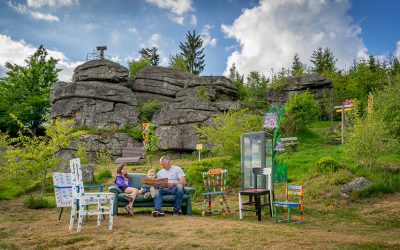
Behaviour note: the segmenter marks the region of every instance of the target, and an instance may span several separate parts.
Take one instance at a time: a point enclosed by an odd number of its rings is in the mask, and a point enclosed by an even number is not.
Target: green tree
[[[27,66],[22,66],[6,62],[5,67],[9,70],[6,74],[6,78],[0,79],[0,130],[4,132],[7,131],[13,136],[17,135],[18,130],[18,126],[15,120],[11,119],[10,113],[12,113],[26,126],[35,134],[39,134],[42,130],[42,126],[45,121],[44,115],[49,113],[51,105],[49,97],[51,85],[58,80],[58,72],[62,71],[56,67],[58,61],[52,57],[48,58],[48,53],[44,47],[40,46],[31,57],[25,60]]]
[[[151,47],[153,48],[142,48],[139,52],[141,55],[141,57],[146,59],[150,62],[152,66],[157,66],[159,62],[159,56],[157,52],[157,48],[155,47]]]
[[[138,60],[136,60],[132,59],[129,63],[129,75],[131,79],[134,79],[137,73],[141,70],[147,67],[151,66],[151,62],[146,58],[142,58]]]
[[[186,42],[182,43],[182,41],[179,46],[181,50],[181,54],[184,58],[189,72],[198,75],[204,70],[204,60],[205,54],[204,56],[203,39],[198,34],[197,37],[194,30],[192,34],[189,30],[186,36]]]
[[[292,62],[291,72],[292,76],[302,76],[304,73],[305,69],[305,65],[302,63],[301,62],[298,54],[296,53],[295,52]]]
[[[232,156],[236,158],[240,158],[240,135],[247,132],[257,131],[261,130],[263,121],[261,116],[252,115],[246,114],[247,110],[243,109],[244,110],[231,110],[222,114],[218,115],[214,118],[213,123],[207,126],[199,127],[195,126],[196,131],[200,134],[201,140],[203,142],[211,143],[211,150],[215,155],[222,156]]]
[[[237,71],[235,63],[234,62],[229,70],[229,74],[228,78],[234,83],[237,89],[237,95],[238,99],[242,101],[246,99],[248,95],[247,89],[246,88],[244,84],[244,76],[242,75]]]
[[[12,147],[8,147],[6,152],[7,156],[7,167],[5,175],[11,181],[26,188],[36,180],[41,180],[41,197],[42,197],[45,189],[47,178],[47,174],[57,169],[62,160],[61,158],[56,157],[62,149],[67,148],[69,145],[71,140],[85,133],[85,131],[75,131],[73,127],[74,122],[72,120],[64,121],[60,119],[54,120],[46,120],[48,125],[45,126],[45,136],[34,136],[32,132],[18,120],[16,121],[29,136],[25,135],[21,132],[20,132],[18,137],[10,139],[10,144],[15,145]],[[17,118],[13,116],[15,120]]]
[[[286,130],[287,133],[291,133],[300,132],[304,131],[311,123],[311,122],[315,120],[319,112],[318,105],[313,96],[309,91],[305,91],[307,92],[292,94],[290,95],[285,107],[285,114],[282,121],[283,127],[287,127],[289,123],[293,125],[292,131]]]
[[[185,59],[182,55],[178,54],[174,55],[176,56],[170,56],[169,67],[173,69],[184,71],[188,71],[187,65],[185,61]]]
[[[249,91],[249,93],[250,97],[255,99],[260,98],[264,98],[265,96],[268,84],[268,81],[264,75],[256,71],[253,71],[248,74],[247,79],[246,85]]]
[[[313,64],[314,65],[313,70],[313,72],[322,75],[333,72],[335,72],[336,68],[335,67],[337,59],[335,59],[335,58],[332,51],[328,48],[323,49],[320,47],[315,51],[314,51],[312,55],[310,60]]]

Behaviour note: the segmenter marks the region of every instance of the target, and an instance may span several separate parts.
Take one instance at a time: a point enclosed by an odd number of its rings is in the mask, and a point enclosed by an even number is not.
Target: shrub
[[[100,166],[105,170],[109,170],[112,162],[111,153],[107,148],[102,148],[96,152],[96,163]]]
[[[230,157],[216,157],[212,158],[209,158],[194,162],[192,164],[187,171],[186,176],[188,182],[190,186],[193,186],[196,190],[196,197],[201,193],[203,189],[203,185],[202,172],[208,171],[209,169],[220,168],[228,170],[227,179],[227,185],[233,187],[237,187],[241,185],[241,173],[240,162],[236,161]]]
[[[112,177],[112,174],[110,170],[108,169],[104,169],[106,170],[103,170],[94,176],[95,183],[100,184],[104,183],[106,179],[108,179]]]
[[[195,97],[198,99],[203,100],[208,100],[209,96],[207,91],[205,87],[201,83],[201,85],[197,90]]]
[[[130,133],[133,140],[138,142],[142,142],[143,138],[142,132],[143,134],[142,128],[139,126],[134,127],[131,131],[131,133]]]
[[[153,115],[157,110],[161,108],[162,104],[159,100],[155,99],[151,100],[153,101],[144,102],[139,104],[139,110],[140,114],[139,119],[143,122],[147,122],[151,121]]]
[[[78,141],[77,145],[76,143],[76,148],[75,157],[80,159],[81,164],[87,164],[89,161],[89,155],[88,155],[85,143]]]
[[[308,91],[298,94],[292,94],[290,95],[285,107],[285,114],[283,118],[283,124],[287,123],[292,119],[294,123],[294,131],[289,131],[292,133],[299,132],[303,132],[309,126],[311,122],[315,120],[319,112],[319,109],[317,103],[314,98],[312,94]]]
[[[44,197],[32,196],[28,196],[24,201],[24,206],[28,208],[35,209],[47,208],[51,208],[55,207],[55,206],[54,202],[51,201]]]
[[[144,68],[145,68],[152,65],[151,64],[150,60],[149,60],[145,58],[142,58],[138,60],[131,60],[129,63],[129,75],[131,79],[134,79],[137,73]]]
[[[339,169],[339,164],[331,157],[323,157],[317,161],[311,168],[311,172],[322,173],[337,172]]]
[[[374,113],[368,113],[366,117],[364,118],[356,116],[354,125],[348,137],[348,142],[346,145],[346,151],[350,158],[354,159],[356,163],[370,167],[375,163],[378,157],[385,153],[385,144],[382,142],[385,137],[385,133],[383,121]]]
[[[240,137],[243,133],[255,131],[260,131],[263,121],[261,116],[252,115],[246,114],[246,108],[241,110],[230,110],[223,114],[216,116],[212,124],[208,126],[200,127],[195,126],[196,131],[200,134],[201,140],[203,142],[207,142],[211,144],[211,152],[219,156],[232,156],[236,158],[240,158]]]

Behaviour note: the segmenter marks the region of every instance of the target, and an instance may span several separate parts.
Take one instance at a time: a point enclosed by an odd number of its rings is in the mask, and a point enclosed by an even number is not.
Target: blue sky
[[[223,75],[232,63],[236,64],[240,73],[246,74],[255,69],[269,76],[272,67],[276,71],[282,67],[290,67],[292,56],[297,52],[304,63],[308,63],[312,52],[320,46],[331,48],[338,60],[338,68],[347,68],[355,58],[373,55],[379,58],[388,57],[390,53],[400,57],[400,16],[397,12],[400,8],[400,1],[392,0],[353,0],[267,0],[263,1],[229,0],[224,1],[212,0],[195,1],[187,0],[118,0],[112,1],[100,0],[0,0],[0,75],[5,73],[4,65],[6,61],[22,64],[25,58],[33,53],[42,43],[52,56],[60,59],[59,65],[63,70],[59,79],[66,80],[71,79],[73,68],[85,61],[87,53],[92,51],[98,45],[107,45],[106,55],[126,66],[129,59],[140,57],[138,51],[143,47],[157,46],[161,57],[161,65],[167,65],[169,56],[179,52],[179,42],[185,41],[185,35],[188,30],[201,34],[205,41],[206,66],[202,75]]]

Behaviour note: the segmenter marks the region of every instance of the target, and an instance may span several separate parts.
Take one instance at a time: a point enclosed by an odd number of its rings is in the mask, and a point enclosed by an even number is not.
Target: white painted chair
[[[72,188],[72,180],[71,173],[52,172],[53,180],[53,187],[55,192],[56,204],[57,208],[62,208],[60,209],[59,220],[60,220],[64,208],[71,207],[73,203]],[[104,185],[93,185],[83,187],[86,189],[100,189],[100,192],[103,192]],[[90,205],[97,204],[97,201],[86,200],[86,206]],[[101,202],[103,204],[107,202],[104,198]]]
[[[78,213],[78,221],[77,232],[80,232],[82,225],[83,215],[89,216],[90,215],[97,215],[97,225],[100,226],[101,222],[101,215],[105,214],[109,214],[109,230],[111,230],[113,225],[113,215],[112,211],[114,200],[114,193],[96,192],[85,192],[83,184],[81,167],[79,157],[74,159],[70,160],[70,164],[72,181],[72,191],[73,203],[71,207],[71,213],[69,229],[71,231],[73,227],[76,211],[77,204],[79,208]],[[87,205],[89,200],[91,204],[96,203],[98,208],[91,210],[83,208]],[[102,204],[102,200],[108,200],[108,204]]]

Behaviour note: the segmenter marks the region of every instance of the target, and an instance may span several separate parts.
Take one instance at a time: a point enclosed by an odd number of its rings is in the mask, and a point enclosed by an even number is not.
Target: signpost
[[[201,144],[196,144],[196,149],[198,152],[198,159],[200,162],[201,158],[201,150],[203,149],[203,145]]]
[[[352,111],[353,109],[353,105],[351,104],[351,100],[347,100],[342,104],[344,105],[338,106],[333,107],[335,108],[336,112],[341,112],[341,126],[342,134],[341,138],[342,146],[344,143],[344,124],[345,116],[344,118],[345,112]]]

